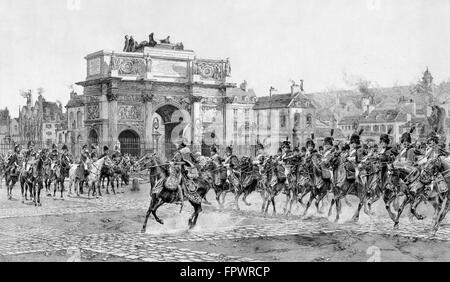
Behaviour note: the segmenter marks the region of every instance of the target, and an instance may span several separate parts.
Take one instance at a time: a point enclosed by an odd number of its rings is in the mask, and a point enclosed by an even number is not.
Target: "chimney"
[[[303,86],[304,82],[304,81],[302,78],[300,81],[300,91],[303,92],[304,90]]]
[[[240,89],[244,91],[247,91],[247,83],[245,79],[240,85]]]
[[[301,92],[301,89],[299,85],[298,85],[294,82],[292,82],[291,89],[291,95],[293,96],[298,93]]]

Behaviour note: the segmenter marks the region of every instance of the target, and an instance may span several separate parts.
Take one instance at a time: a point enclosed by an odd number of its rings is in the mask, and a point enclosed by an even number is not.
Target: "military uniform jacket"
[[[226,158],[224,163],[227,164],[229,164],[230,169],[233,169],[231,170],[235,171],[239,169],[239,162],[238,158],[234,155],[232,155]]]

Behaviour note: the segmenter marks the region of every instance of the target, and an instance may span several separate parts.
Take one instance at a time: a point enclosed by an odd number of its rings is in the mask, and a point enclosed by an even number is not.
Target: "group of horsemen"
[[[283,184],[287,189],[289,185],[289,179],[293,179],[287,175],[294,172],[288,167],[297,166],[300,172],[296,180],[298,185],[310,185],[314,188],[314,175],[312,171],[314,167],[319,168],[321,180],[331,182],[331,187],[339,187],[344,185],[344,181],[351,181],[366,185],[368,179],[364,176],[366,164],[380,163],[382,172],[379,186],[385,185],[386,171],[389,164],[394,167],[410,173],[423,167],[428,160],[442,156],[446,157],[450,155],[445,149],[437,134],[432,132],[427,137],[426,143],[412,142],[411,134],[414,129],[409,132],[402,133],[399,144],[394,144],[389,133],[380,135],[379,142],[370,144],[362,144],[360,136],[362,132],[352,134],[348,143],[335,142],[332,131],[330,136],[324,138],[323,145],[316,149],[316,145],[314,141],[314,135],[307,139],[305,147],[292,149],[289,141],[283,142],[276,155],[270,155],[266,153],[262,144],[258,144],[256,155],[253,161],[253,165],[259,168],[259,174],[263,177],[267,168],[267,162],[285,169],[271,175],[270,179],[262,177],[260,183],[270,189],[278,184]],[[239,157],[233,154],[232,147],[227,147],[225,151],[225,157],[221,157],[216,146],[211,146],[210,160],[216,165],[214,181],[214,185],[228,184],[232,192],[236,191],[242,181]],[[188,147],[182,142],[171,163],[172,165],[181,164],[181,172],[185,167],[191,169],[199,166],[200,155],[191,153]],[[338,157],[345,166],[345,177],[333,175],[335,161]],[[439,189],[444,190],[448,189],[445,181],[439,181]],[[189,173],[184,169],[185,175],[191,178],[199,177],[198,173]],[[441,171],[432,176],[438,180],[444,179]],[[183,199],[182,188],[179,188],[180,198]]]
[[[13,152],[10,151],[5,158],[5,175],[18,175],[20,172],[25,173],[32,173],[33,166],[39,158],[45,158],[45,164],[49,164],[50,172],[55,170],[56,166],[58,166],[63,177],[63,178],[68,177],[70,168],[73,163],[73,158],[68,149],[67,145],[64,144],[60,151],[57,145],[53,144],[51,148],[36,149],[34,141],[29,141],[26,149],[22,150],[20,144],[15,144]],[[115,165],[119,165],[124,160],[124,156],[121,153],[118,145],[115,145],[114,150],[111,154],[107,145],[103,147],[103,152],[99,157],[97,148],[94,144],[90,148],[86,143],[81,150],[80,159],[78,163],[79,167],[84,178],[88,176],[92,166],[97,160],[109,155]]]

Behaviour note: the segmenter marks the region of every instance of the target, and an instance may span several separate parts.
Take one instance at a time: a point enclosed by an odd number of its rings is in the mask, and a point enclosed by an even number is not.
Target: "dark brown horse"
[[[179,195],[178,185],[182,188],[184,200],[188,200],[193,207],[194,211],[188,222],[189,229],[192,229],[196,224],[199,214],[202,210],[202,202],[210,188],[210,184],[206,180],[201,177],[194,179],[190,179],[175,165],[171,165],[168,171],[167,168],[167,164],[163,164],[155,155],[151,155],[149,165],[150,170],[151,196],[150,203],[142,229],[143,234],[145,232],[149,216],[152,214],[158,223],[163,224],[163,220],[158,217],[156,213],[157,209],[164,204],[170,204],[175,203],[180,200]]]

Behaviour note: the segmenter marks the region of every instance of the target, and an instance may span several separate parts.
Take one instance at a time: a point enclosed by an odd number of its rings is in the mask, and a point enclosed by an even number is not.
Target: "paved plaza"
[[[206,205],[199,218],[199,226],[188,232],[186,228],[188,218],[192,210],[188,203],[180,216],[178,213],[179,206],[164,206],[159,212],[168,224],[180,217],[172,229],[159,225],[150,217],[147,232],[142,235],[139,229],[123,232],[104,232],[98,233],[84,230],[77,225],[77,216],[92,217],[107,213],[124,213],[128,211],[135,211],[143,216],[148,206],[148,188],[142,184],[140,192],[131,192],[127,187],[124,194],[106,195],[97,199],[89,199],[81,197],[67,197],[63,200],[47,197],[44,192],[42,199],[43,205],[39,207],[26,203],[21,203],[18,186],[14,189],[14,201],[7,201],[4,186],[0,193],[0,256],[8,256],[55,252],[67,252],[67,250],[77,250],[81,253],[102,254],[112,258],[129,261],[224,261],[229,262],[258,261],[243,254],[240,256],[234,256],[178,247],[173,245],[185,242],[213,242],[227,240],[238,240],[285,237],[295,235],[318,235],[351,232],[355,234],[365,234],[369,233],[427,240],[450,241],[450,225],[444,224],[435,237],[431,238],[428,231],[429,219],[422,222],[415,221],[411,222],[407,217],[403,218],[399,230],[393,230],[391,221],[386,217],[367,218],[358,223],[343,223],[335,224],[323,217],[316,216],[313,208],[311,216],[303,219],[296,215],[288,217],[281,215],[263,217],[258,211],[259,205],[245,208],[241,211],[234,211],[232,204],[221,211],[212,200],[214,195],[210,193],[212,205]],[[62,227],[44,223],[43,217],[55,217],[68,216],[68,226]],[[255,194],[248,198],[256,201],[260,195]],[[281,195],[278,201],[280,205],[285,201]]]

